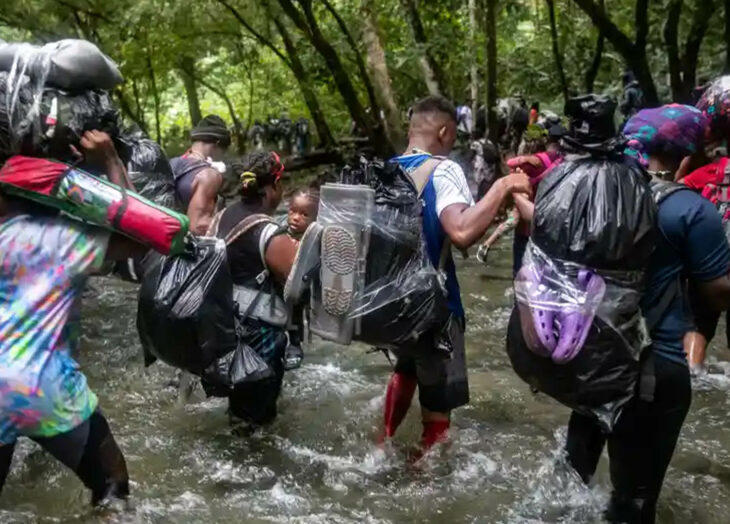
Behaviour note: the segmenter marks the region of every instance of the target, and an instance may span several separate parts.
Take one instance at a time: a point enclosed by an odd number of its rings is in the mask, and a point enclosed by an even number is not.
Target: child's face
[[[307,196],[299,195],[291,201],[288,213],[288,224],[292,232],[299,234],[304,233],[308,227],[315,219],[315,211],[313,203]]]

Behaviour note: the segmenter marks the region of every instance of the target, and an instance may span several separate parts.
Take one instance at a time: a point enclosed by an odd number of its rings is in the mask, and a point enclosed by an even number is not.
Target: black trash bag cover
[[[583,348],[574,359],[565,364],[555,364],[550,357],[540,356],[530,350],[525,341],[520,323],[520,312],[516,306],[512,312],[508,326],[506,349],[513,368],[519,377],[534,389],[544,393],[573,410],[596,419],[605,431],[610,432],[624,407],[636,394],[641,365],[625,338],[628,333],[620,334],[596,316]],[[629,344],[640,345],[639,340],[628,340]]]
[[[14,64],[22,71],[35,80],[43,81],[47,85],[70,91],[81,91],[91,89],[112,89],[123,82],[123,78],[116,64],[93,43],[77,39],[64,39],[59,41],[46,44],[42,47],[24,43],[0,43],[0,71],[10,71]]]
[[[566,102],[564,110],[570,121],[570,137],[581,143],[599,143],[612,138],[616,135],[614,116],[617,103],[612,97],[592,94],[571,98]]]
[[[129,177],[138,193],[159,205],[172,209],[183,211],[176,195],[174,176],[168,159],[160,145],[138,129],[134,128],[125,131],[118,137],[117,142],[122,161],[126,164]]]
[[[227,265],[225,243],[219,239],[199,237],[193,247],[192,253],[169,257],[160,257],[147,271],[143,277],[139,295],[137,326],[142,345],[148,353],[172,366],[200,375],[217,359],[234,351],[238,346],[235,327],[235,312],[232,294],[232,279]]]
[[[396,346],[429,336],[438,337],[449,317],[446,294],[438,273],[427,258],[422,231],[422,204],[410,175],[397,163],[365,162],[361,164],[362,178],[375,192],[374,224],[371,228],[366,266],[365,285],[357,300],[357,305],[351,315],[360,319],[360,334],[356,336],[359,341],[378,346]]]
[[[270,378],[274,376],[274,371],[252,348],[243,342],[239,342],[237,348],[232,352],[214,361],[204,372],[202,376],[207,396],[227,396],[237,385],[256,382]]]
[[[50,88],[44,88],[41,93],[36,93],[34,84],[27,77],[21,76],[16,78],[16,89],[10,89],[7,72],[0,72],[0,160],[19,154],[44,158],[53,158],[63,161],[75,161],[70,145],[77,147],[84,132],[95,129],[106,132],[113,139],[117,138],[122,128],[121,116],[108,93],[103,91],[88,91],[72,94]],[[40,96],[38,107],[34,109],[35,96]]]
[[[647,175],[636,161],[622,155],[618,157],[569,157],[546,176],[540,184],[536,198],[531,240],[548,256],[597,269],[630,271],[646,269],[656,241],[656,210]]]

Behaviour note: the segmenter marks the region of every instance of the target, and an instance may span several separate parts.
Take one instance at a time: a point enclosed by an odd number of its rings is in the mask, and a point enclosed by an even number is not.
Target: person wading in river
[[[469,402],[464,339],[465,318],[454,262],[451,256],[450,245],[465,250],[479,240],[485,233],[507,197],[514,193],[530,193],[531,187],[527,176],[523,173],[513,174],[496,181],[484,198],[475,205],[465,176],[458,164],[445,158],[451,151],[456,140],[457,128],[456,110],[452,104],[442,97],[432,96],[415,103],[409,129],[409,144],[405,153],[393,159],[411,174],[424,202],[423,230],[430,262],[445,271],[449,308],[453,317],[448,328],[452,351],[448,352],[432,347],[418,347],[396,351],[397,362],[386,391],[383,439],[392,437],[405,416],[418,385],[423,427],[422,446],[425,450],[445,438],[450,424],[450,411]]]
[[[284,370],[283,360],[287,344],[288,315],[280,296],[296,255],[298,243],[278,224],[270,218],[282,199],[284,165],[275,152],[254,152],[230,167],[240,182],[240,198],[215,217],[210,233],[226,240],[228,261],[234,285],[234,300],[238,303],[241,316],[241,337],[271,368],[272,376],[238,385],[229,396],[229,410],[234,422],[240,420],[251,428],[271,422],[277,415],[277,401],[280,393]]]
[[[92,493],[92,504],[96,505],[108,498],[128,498],[129,482],[125,460],[98,405],[98,400],[70,354],[80,335],[70,324],[72,309],[81,295],[87,277],[102,266],[105,260],[120,260],[145,253],[147,249],[126,238],[60,215],[56,210],[0,193],[0,298],[0,442],[0,492],[5,482],[18,436],[29,437],[73,471]],[[131,187],[109,136],[99,131],[88,131],[82,138],[80,144],[88,164],[102,169],[116,185]]]
[[[627,404],[611,434],[605,435],[594,419],[575,412],[571,415],[566,446],[568,461],[587,483],[593,476],[604,446],[607,441],[613,490],[606,517],[611,522],[651,524],[655,521],[656,507],[662,484],[691,401],[691,384],[682,338],[691,327],[691,319],[686,315],[682,279],[686,276],[697,285],[705,301],[719,311],[730,306],[730,252],[717,211],[710,202],[682,186],[658,181],[672,180],[684,156],[692,154],[701,147],[705,121],[700,112],[689,106],[671,105],[639,112],[629,120],[624,131],[633,150],[648,156],[648,169],[654,180],[654,189],[658,203],[658,227],[657,244],[652,256],[641,308],[647,323],[652,344],[643,356],[642,385],[634,398]],[[653,384],[653,391],[646,391],[645,384]]]
[[[207,230],[216,211],[219,192],[223,184],[224,165],[221,161],[231,142],[231,135],[224,121],[216,115],[209,115],[202,119],[191,132],[192,144],[185,154],[169,161],[174,174],[177,197],[189,216],[191,232],[203,235]]]

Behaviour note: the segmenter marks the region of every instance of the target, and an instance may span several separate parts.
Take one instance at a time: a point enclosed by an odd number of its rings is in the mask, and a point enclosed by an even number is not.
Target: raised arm
[[[531,187],[528,177],[523,173],[515,173],[496,181],[485,196],[475,205],[470,207],[465,204],[452,204],[445,208],[440,215],[441,224],[453,245],[459,249],[467,249],[478,241],[486,232],[507,197],[513,194],[521,194],[530,195]]]

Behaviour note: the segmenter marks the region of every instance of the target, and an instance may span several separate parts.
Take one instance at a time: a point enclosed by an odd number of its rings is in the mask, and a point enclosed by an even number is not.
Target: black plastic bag
[[[176,195],[174,177],[170,164],[167,157],[159,144],[149,138],[140,129],[132,129],[123,132],[116,142],[120,145],[120,156],[126,165],[129,176],[137,192],[141,195],[160,205],[172,209],[181,210]]]
[[[595,269],[618,270],[646,270],[655,245],[656,233],[656,208],[649,185],[648,177],[639,164],[632,159],[617,154],[603,157],[572,155],[550,172],[540,184],[536,199],[531,239],[547,256],[584,265]]]
[[[226,247],[222,240],[202,237],[197,239],[193,249],[194,253],[168,257],[161,257],[148,269],[143,278],[139,296],[137,323],[140,339],[146,352],[172,366],[200,375],[217,359],[231,353],[238,347],[234,319],[235,312],[232,294],[232,280],[226,261]]]
[[[574,410],[597,419],[605,431],[610,432],[618,418],[624,405],[635,396],[640,370],[640,361],[636,358],[635,347],[643,345],[639,339],[625,339],[632,331],[621,333],[599,318],[595,318],[583,348],[574,359],[565,364],[557,364],[548,356],[541,356],[530,350],[525,340],[521,326],[520,311],[515,306],[509,321],[506,347],[512,366],[518,376],[535,390],[542,392]]]
[[[373,162],[364,166],[365,181],[375,190],[375,207],[370,235],[364,288],[356,299],[356,304],[350,316],[360,320],[360,334],[356,338],[362,342],[377,346],[394,346],[412,342],[425,336],[438,337],[449,317],[446,294],[438,272],[427,257],[422,230],[422,204],[410,176],[396,163],[385,163]]]
[[[74,160],[70,145],[78,146],[81,138],[85,131],[96,129],[107,133],[114,139],[118,137],[122,123],[120,115],[109,94],[103,91],[88,91],[72,94],[50,88],[40,88],[29,79],[21,75],[14,77],[11,84],[8,72],[0,72],[0,160],[4,160],[13,155],[20,154],[62,160]]]
[[[232,352],[214,361],[204,372],[202,376],[205,390],[208,396],[227,396],[237,385],[264,380],[274,376],[274,371],[252,348],[243,342],[239,342],[238,347]]]
[[[66,39],[50,43],[41,47],[25,43],[0,43],[0,71],[10,71],[14,64],[21,71],[47,85],[70,91],[78,91],[90,89],[112,89],[123,82],[123,78],[115,63],[92,43],[84,40],[72,39]]]

